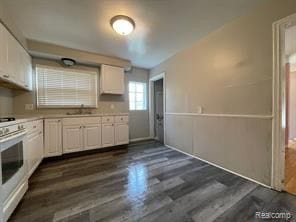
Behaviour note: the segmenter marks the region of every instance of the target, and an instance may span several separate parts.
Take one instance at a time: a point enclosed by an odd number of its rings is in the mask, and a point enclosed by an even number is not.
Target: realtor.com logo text
[[[255,215],[256,219],[264,219],[268,220],[277,219],[284,219],[288,220],[292,218],[292,214],[288,212],[256,212]]]

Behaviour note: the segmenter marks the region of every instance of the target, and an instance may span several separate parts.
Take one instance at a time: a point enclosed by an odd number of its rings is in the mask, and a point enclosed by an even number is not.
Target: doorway
[[[150,131],[151,137],[163,144],[165,144],[165,74],[163,73],[158,75],[151,78],[149,82],[150,88],[150,98],[149,96],[150,104]]]
[[[290,193],[296,195],[296,24],[290,26],[285,29],[285,34],[284,38],[285,44],[285,67],[286,89],[286,120],[285,143],[285,190]]]
[[[154,125],[154,130],[155,140],[157,140],[161,143],[164,143],[164,132],[163,121],[164,117],[163,106],[163,79],[161,79],[154,82]]]
[[[284,190],[292,194],[296,195],[296,13],[273,24],[274,46],[274,65],[273,88],[273,142],[272,187],[279,191]]]

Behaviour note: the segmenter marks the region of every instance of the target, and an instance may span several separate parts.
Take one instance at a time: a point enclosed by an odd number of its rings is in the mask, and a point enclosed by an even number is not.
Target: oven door
[[[26,133],[22,132],[16,135],[11,135],[7,138],[3,138],[0,140],[1,154],[1,160],[2,182],[2,187],[3,197],[4,203],[8,198],[22,181],[25,177],[26,164],[24,163],[23,146],[23,140]]]

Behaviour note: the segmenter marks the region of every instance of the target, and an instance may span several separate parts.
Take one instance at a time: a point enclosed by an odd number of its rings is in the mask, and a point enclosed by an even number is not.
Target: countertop
[[[61,114],[55,114],[37,115],[11,115],[16,118],[16,121],[6,122],[0,123],[0,127],[6,127],[6,126],[18,124],[36,120],[43,119],[62,118],[69,118],[88,117],[94,117],[113,116],[125,116],[130,114],[128,113],[99,113],[95,114],[77,114],[73,115]]]

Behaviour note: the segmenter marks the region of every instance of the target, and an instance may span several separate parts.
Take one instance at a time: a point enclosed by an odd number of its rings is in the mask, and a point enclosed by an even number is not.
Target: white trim
[[[271,183],[271,187],[279,191],[284,190],[285,164],[285,123],[286,119],[285,114],[285,71],[284,67],[285,63],[284,58],[285,58],[284,54],[284,38],[282,38],[286,27],[290,26],[294,22],[296,22],[296,14],[292,15],[273,23],[273,85],[273,117],[274,115],[272,126],[272,160]]]
[[[165,113],[165,115],[173,115],[190,116],[195,116],[212,117],[219,117],[236,118],[248,118],[265,119],[271,119],[274,117],[271,115],[247,115],[229,114],[210,114],[202,113],[204,114],[192,113]]]
[[[153,139],[153,138],[149,136],[150,137],[136,138],[128,140],[131,142],[136,142],[148,140]]]
[[[219,165],[215,164],[211,162],[198,157],[191,154],[189,154],[176,148],[169,145],[165,144],[166,147],[173,149],[184,154],[192,157],[208,164],[216,167],[231,173],[248,180],[252,182],[256,183],[260,185],[270,189],[271,187],[258,181],[248,177],[242,175],[238,173],[231,170],[225,168]]]
[[[154,132],[154,82],[158,80],[163,79],[163,109],[164,117],[163,121],[164,131],[164,144],[166,141],[166,120],[165,116],[166,112],[166,83],[165,72],[162,73],[157,75],[150,78],[149,81],[149,119],[150,125],[150,137],[153,138],[155,137]]]

